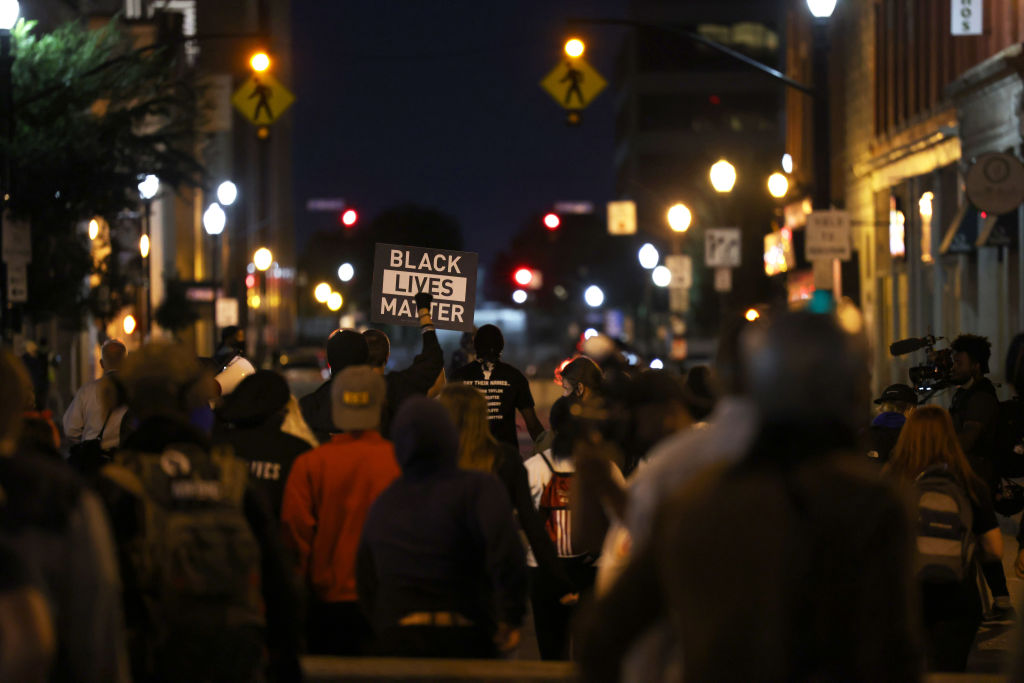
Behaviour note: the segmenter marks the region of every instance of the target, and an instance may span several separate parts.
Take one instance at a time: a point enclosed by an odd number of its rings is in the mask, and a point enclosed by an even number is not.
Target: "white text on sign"
[[[417,263],[409,251],[391,249],[389,257],[389,263],[392,268],[402,268],[412,270],[424,270],[434,272],[446,272],[462,273],[458,266],[462,256],[456,256],[441,254],[435,254],[432,259],[429,254],[423,254]]]
[[[417,309],[413,300],[409,298],[382,297],[381,302],[381,308],[380,313],[403,317],[416,317]],[[431,305],[431,317],[437,322],[443,322],[464,323],[464,306],[460,304],[452,304],[434,301]]]
[[[411,296],[421,292],[428,292],[438,299],[461,301],[465,300],[466,284],[466,278],[452,276],[422,275],[406,271],[389,270],[383,270],[383,286],[382,293],[386,295],[400,295]]]
[[[851,243],[850,220],[848,212],[842,211],[830,210],[828,211],[814,211],[808,216],[806,229],[805,254],[808,261],[837,259],[845,261],[851,259]]]

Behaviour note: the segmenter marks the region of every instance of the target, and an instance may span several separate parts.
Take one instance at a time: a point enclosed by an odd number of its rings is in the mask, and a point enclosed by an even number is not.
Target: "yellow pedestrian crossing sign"
[[[607,85],[605,79],[581,57],[563,59],[540,83],[541,87],[551,95],[559,105],[568,110],[580,110],[588,106]]]
[[[294,95],[270,74],[266,73],[253,74],[237,89],[232,97],[232,103],[239,112],[254,125],[264,126],[275,123],[294,101]]]

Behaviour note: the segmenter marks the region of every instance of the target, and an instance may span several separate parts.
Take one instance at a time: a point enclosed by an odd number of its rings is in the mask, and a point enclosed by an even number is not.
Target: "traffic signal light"
[[[261,73],[267,71],[270,67],[271,61],[268,54],[263,51],[258,51],[251,56],[249,62],[251,68],[256,72]]]
[[[341,223],[347,228],[353,227],[358,221],[358,214],[356,210],[352,209],[347,209],[341,214],[340,219]]]
[[[547,229],[553,231],[559,228],[561,221],[558,215],[554,213],[549,213],[544,216],[543,221],[544,224]]]
[[[514,271],[513,278],[516,283],[517,284],[524,287],[529,286],[533,279],[533,271],[527,267],[520,267]]]

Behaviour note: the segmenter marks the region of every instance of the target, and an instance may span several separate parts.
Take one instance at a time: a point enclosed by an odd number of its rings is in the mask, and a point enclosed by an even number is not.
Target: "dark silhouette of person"
[[[568,81],[570,84],[565,97],[564,103],[568,105],[574,92],[579,101],[581,107],[586,103],[582,92],[580,86],[584,78],[583,72],[573,66],[572,62],[566,62],[567,71],[564,77],[559,81],[560,83]]]
[[[253,119],[258,121],[260,117],[260,111],[265,109],[268,120],[273,120],[273,114],[270,106],[269,101],[273,94],[271,87],[260,82],[258,78],[254,77],[254,87],[248,99],[258,98],[256,104],[253,114]]]

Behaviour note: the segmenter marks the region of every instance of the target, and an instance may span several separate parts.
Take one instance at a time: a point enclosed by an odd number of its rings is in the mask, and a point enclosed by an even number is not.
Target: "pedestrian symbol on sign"
[[[607,85],[605,79],[589,64],[581,57],[562,61],[544,77],[539,85],[563,108],[577,112],[587,107]]]
[[[259,121],[261,109],[264,109],[268,120],[272,121],[274,118],[273,113],[270,107],[269,101],[273,94],[270,87],[260,82],[258,78],[253,76],[253,89],[247,99],[257,98],[256,105],[251,118],[255,121]]]
[[[574,68],[572,62],[566,61],[567,72],[560,81],[560,83],[568,81],[569,85],[565,96],[564,103],[568,107],[573,94],[577,96],[580,106],[584,106],[584,97],[580,85],[584,79],[584,75],[581,70]]]

